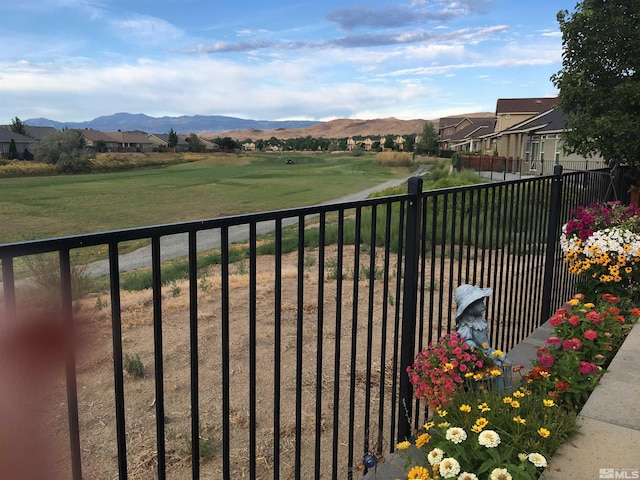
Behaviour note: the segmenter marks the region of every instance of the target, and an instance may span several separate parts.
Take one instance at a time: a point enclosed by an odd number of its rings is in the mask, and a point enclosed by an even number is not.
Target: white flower
[[[467,434],[463,428],[457,427],[450,427],[446,432],[446,439],[450,441],[455,444],[458,444],[462,442],[467,439]]]
[[[490,475],[489,480],[512,480],[512,477],[508,470],[503,468],[497,468],[493,469]]]
[[[547,462],[546,458],[542,455],[538,453],[532,453],[528,455],[528,460],[532,463],[537,467],[539,468],[543,468],[547,466]]]
[[[457,480],[478,480],[478,478],[474,473],[464,472],[458,476]]]
[[[440,475],[444,478],[452,478],[456,476],[460,471],[460,465],[456,459],[450,457],[442,460],[439,466],[439,471]]]
[[[427,457],[430,464],[432,466],[441,462],[443,458],[444,453],[442,449],[436,448],[435,448],[429,452]]]
[[[492,430],[484,430],[479,434],[478,439],[479,444],[487,448],[494,448],[501,443],[500,435],[499,437],[498,433]]]

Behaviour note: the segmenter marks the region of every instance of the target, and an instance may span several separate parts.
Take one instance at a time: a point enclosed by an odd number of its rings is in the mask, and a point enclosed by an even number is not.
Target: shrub
[[[138,354],[131,356],[125,354],[123,361],[123,367],[126,372],[130,375],[134,377],[141,378],[144,376],[144,366]]]

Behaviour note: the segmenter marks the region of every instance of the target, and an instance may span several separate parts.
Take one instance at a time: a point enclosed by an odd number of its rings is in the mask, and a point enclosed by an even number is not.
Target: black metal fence
[[[463,282],[493,287],[487,310],[493,346],[507,352],[549,317],[550,311],[571,296],[573,285],[556,248],[561,227],[574,207],[613,198],[610,177],[597,171],[556,175],[423,192],[421,178],[411,178],[407,194],[358,201],[6,245],[1,246],[4,322],[44,309],[60,313],[83,340],[80,350],[69,353],[64,370],[38,415],[47,419],[50,436],[70,439],[70,448],[58,453],[51,471],[61,478],[350,478],[361,474],[363,454],[383,455],[410,432],[421,413],[404,372],[418,350],[456,326],[453,290]],[[54,254],[53,273],[43,287],[33,275],[17,280],[23,265]],[[88,270],[74,261],[79,251],[99,248],[109,253],[106,272],[96,263]],[[120,251],[138,241],[146,245],[147,256],[129,273],[128,257]],[[89,271],[107,280],[100,293],[77,294]],[[167,261],[164,256],[169,241],[183,251],[182,258]],[[184,280],[174,275],[175,270],[184,269]]]

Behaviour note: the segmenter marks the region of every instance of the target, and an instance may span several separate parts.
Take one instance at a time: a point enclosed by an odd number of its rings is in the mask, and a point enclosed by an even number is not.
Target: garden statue
[[[458,286],[454,293],[454,298],[457,305],[456,315],[457,331],[465,340],[470,347],[481,349],[488,355],[492,357],[496,362],[500,366],[505,360],[502,354],[495,355],[496,350],[490,347],[488,324],[484,316],[486,310],[485,299],[494,293],[492,289],[466,284]]]

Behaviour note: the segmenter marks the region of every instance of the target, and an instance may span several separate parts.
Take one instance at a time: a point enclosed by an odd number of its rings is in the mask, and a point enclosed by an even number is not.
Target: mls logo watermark
[[[627,469],[613,468],[603,468],[599,470],[599,479],[640,479],[640,469],[636,468]]]

